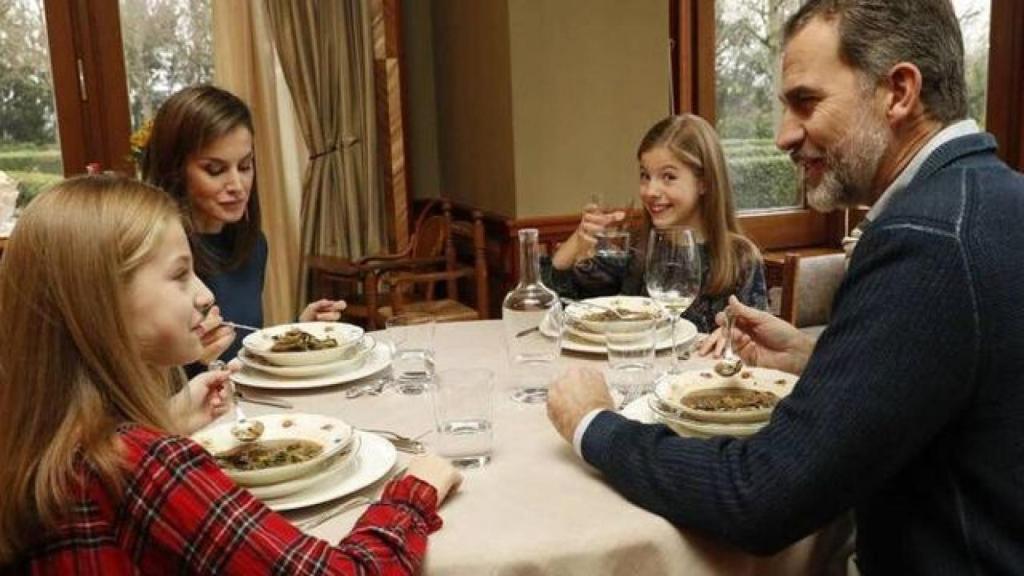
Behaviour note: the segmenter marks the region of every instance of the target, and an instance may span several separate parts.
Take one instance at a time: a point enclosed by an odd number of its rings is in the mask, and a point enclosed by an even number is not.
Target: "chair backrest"
[[[474,210],[471,215],[472,221],[456,221],[451,224],[451,232],[449,236],[451,244],[448,250],[448,266],[450,270],[455,268],[456,260],[463,261],[471,261],[474,273],[474,285],[476,305],[480,320],[488,318],[489,304],[489,283],[486,253],[486,239],[482,212]],[[449,285],[449,294],[454,294],[457,288],[450,280]]]
[[[432,213],[434,204],[430,203],[424,210],[418,219],[416,228],[412,235],[410,256],[414,258],[426,258],[440,256],[444,249],[450,221],[450,215],[447,211],[441,214]]]
[[[802,256],[795,254],[787,254],[784,262],[780,316],[798,328],[828,324],[830,317],[833,298],[845,274],[845,255],[840,252],[820,255]]]

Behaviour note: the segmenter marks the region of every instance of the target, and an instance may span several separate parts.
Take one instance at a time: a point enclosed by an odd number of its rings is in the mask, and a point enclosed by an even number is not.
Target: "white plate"
[[[252,333],[243,338],[242,345],[249,353],[261,356],[269,362],[281,366],[302,366],[334,362],[343,356],[347,348],[356,344],[364,334],[363,328],[350,324],[338,322],[302,322],[298,323],[275,325]],[[270,351],[275,342],[274,338],[294,329],[300,330],[319,339],[332,338],[338,343],[334,347],[303,351],[283,352]]]
[[[570,333],[563,340],[562,349],[578,352],[596,354],[606,354],[606,349],[603,342],[598,343],[581,339]],[[696,337],[698,333],[696,326],[688,320],[681,319],[676,322],[676,333],[680,346],[689,345]],[[657,345],[657,350],[669,349],[672,345],[671,335],[667,329],[659,333],[659,339]],[[551,339],[558,335],[546,316],[540,325],[540,332]]]
[[[664,423],[680,436],[686,437],[705,438],[719,436],[745,437],[755,433],[765,424],[725,424],[703,423],[679,420],[663,421],[650,407],[651,394],[645,394],[624,407],[621,413],[624,417],[644,423]]]
[[[357,434],[350,445],[350,449],[343,452],[325,462],[323,468],[310,474],[284,482],[261,486],[246,486],[252,495],[261,500],[267,500],[281,498],[303,490],[318,482],[328,475],[332,476],[336,479],[341,475],[350,473],[358,457],[358,453],[362,443],[361,437]]]
[[[356,369],[362,365],[378,343],[373,337],[367,335],[363,337],[357,345],[348,348],[341,359],[328,363],[297,366],[278,366],[265,363],[245,349],[240,349],[237,357],[243,365],[271,375],[289,378],[299,378],[315,376],[328,373],[339,373],[343,371]]]
[[[357,430],[361,445],[349,471],[338,470],[344,476],[340,479],[333,473],[334,467],[329,468],[319,481],[298,492],[279,498],[270,499],[263,501],[269,508],[278,512],[308,507],[343,497],[358,491],[372,484],[386,475],[394,465],[397,459],[396,449],[389,441],[377,435]],[[340,467],[346,466],[345,462],[339,462]]]
[[[310,377],[298,378],[285,378],[264,373],[249,367],[245,367],[232,375],[232,380],[239,384],[255,388],[280,390],[320,388],[355,381],[374,374],[388,367],[391,362],[391,354],[388,346],[378,345],[367,357],[361,366],[354,370],[342,370]]]

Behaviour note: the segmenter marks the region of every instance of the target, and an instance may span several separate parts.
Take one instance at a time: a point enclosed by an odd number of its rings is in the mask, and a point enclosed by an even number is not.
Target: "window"
[[[212,82],[213,76],[212,20],[210,0],[120,0],[120,14],[132,131],[137,131],[146,121],[151,119],[162,102],[173,93],[186,86]]]
[[[989,44],[991,0],[952,0],[960,24],[965,48],[965,73],[967,85],[969,116],[984,127],[986,119],[987,88],[989,64]]]
[[[778,64],[782,46],[782,30],[785,19],[799,7],[800,0],[718,0],[715,5],[715,73],[717,129],[721,137],[738,210],[791,209],[803,206],[803,197],[798,187],[795,170],[788,156],[775,148],[774,135],[780,112],[776,85]]]
[[[18,183],[19,195],[18,204],[23,205],[37,193],[63,176],[63,165],[58,143],[56,114],[44,9],[42,0],[12,0],[0,4],[0,170]]]
[[[727,156],[768,158],[767,146],[756,146],[767,137],[764,130],[765,119],[778,113],[751,93],[763,89],[770,80],[763,60],[777,47],[768,31],[776,30],[800,0],[670,0],[670,11],[676,110],[696,113],[715,123],[726,139]],[[1015,0],[952,0],[964,35],[969,114],[998,138],[1000,155],[1018,169],[1024,166],[1024,115],[1018,95],[1024,92],[1024,45],[1017,41],[1024,22],[1024,4]],[[842,215],[826,217],[803,206],[794,192],[787,196],[783,188],[774,198],[775,210],[760,210],[763,196],[752,195],[742,173],[737,175],[737,192],[742,213],[740,219],[746,232],[766,251],[837,244],[844,230]],[[745,75],[748,84],[717,89],[722,80],[724,75]],[[1000,89],[987,91],[990,76]],[[771,181],[783,178],[773,175]]]

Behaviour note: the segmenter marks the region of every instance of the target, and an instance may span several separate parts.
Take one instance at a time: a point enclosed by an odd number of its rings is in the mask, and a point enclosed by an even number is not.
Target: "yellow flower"
[[[130,142],[133,154],[140,157],[150,138],[153,124],[153,119],[148,119],[130,136]]]

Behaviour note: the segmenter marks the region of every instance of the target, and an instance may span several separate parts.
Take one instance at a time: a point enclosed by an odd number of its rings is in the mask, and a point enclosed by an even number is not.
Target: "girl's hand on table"
[[[435,455],[428,454],[417,456],[410,460],[406,474],[417,478],[433,486],[437,491],[438,507],[446,499],[447,495],[457,489],[462,481],[462,475],[447,460]]]
[[[337,300],[321,299],[306,306],[306,307],[298,319],[302,322],[321,321],[334,322],[339,320],[342,312],[347,306],[344,300]]]

